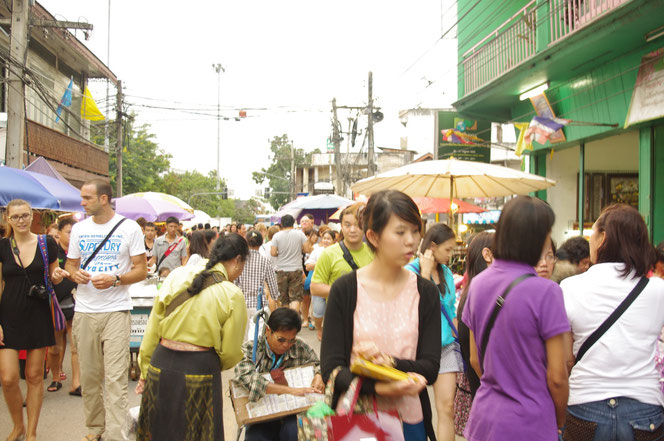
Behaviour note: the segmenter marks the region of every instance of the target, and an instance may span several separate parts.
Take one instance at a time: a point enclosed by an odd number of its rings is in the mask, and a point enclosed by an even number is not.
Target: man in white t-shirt
[[[278,258],[275,267],[280,296],[279,301],[282,306],[287,306],[299,312],[301,302],[303,298],[303,268],[302,264],[303,254],[310,253],[312,249],[312,244],[302,232],[294,229],[294,218],[290,215],[284,215],[281,220],[283,229],[273,236],[271,247],[271,255]]]
[[[78,284],[73,329],[77,343],[81,370],[81,387],[88,434],[83,440],[98,440],[103,436],[104,441],[122,441],[121,428],[127,413],[128,393],[129,345],[132,303],[128,285],[144,280],[147,275],[145,247],[141,230],[137,223],[115,213],[110,204],[112,193],[110,185],[102,180],[96,179],[85,183],[81,189],[82,205],[89,217],[73,226],[71,233],[66,266],[72,280]],[[88,261],[100,244],[117,224],[116,229],[92,259]]]

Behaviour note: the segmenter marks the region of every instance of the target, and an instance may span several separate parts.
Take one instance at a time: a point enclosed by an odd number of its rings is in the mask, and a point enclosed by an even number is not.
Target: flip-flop
[[[316,329],[315,325],[311,322],[309,322],[308,327],[309,330],[314,330]]]
[[[50,392],[55,392],[60,390],[62,386],[62,384],[63,383],[54,381],[48,386],[47,391]]]
[[[61,371],[59,377],[61,381],[65,381],[67,378],[67,376],[65,372]]]
[[[73,396],[77,396],[81,397],[82,395],[81,390],[81,386],[78,386],[77,388],[71,391],[69,391],[69,395]]]

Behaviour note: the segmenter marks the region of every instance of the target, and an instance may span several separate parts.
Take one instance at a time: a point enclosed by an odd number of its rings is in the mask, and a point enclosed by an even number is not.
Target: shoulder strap
[[[90,263],[98,253],[102,249],[104,245],[109,239],[115,231],[127,218],[122,218],[110,231],[104,239],[100,242],[91,255],[90,255],[81,268],[85,270]]]
[[[482,336],[480,358],[480,364],[483,370],[483,362],[492,329],[493,328],[498,315],[505,301],[505,299],[511,290],[517,285],[527,278],[535,276],[533,275],[535,274],[527,273],[518,277],[512,281],[500,296],[496,299],[496,303],[490,317]]]
[[[643,276],[629,294],[613,312],[583,343],[576,356],[575,365],[579,362],[584,355],[606,332],[620,317],[636,299],[646,286],[650,280]]]
[[[180,291],[166,307],[165,311],[164,318],[168,317],[175,309],[186,301],[195,295],[190,294],[186,288],[184,290]],[[220,283],[227,279],[221,274],[214,272],[212,272],[205,278],[202,286],[201,291],[215,284]]]
[[[346,246],[343,240],[342,239],[339,243],[339,244],[342,250],[344,259],[348,263],[352,270],[356,270],[360,268],[359,267],[354,260],[350,252]]]
[[[178,240],[173,242],[167,249],[164,254],[159,260],[157,264],[155,272],[158,272],[160,266],[163,262],[172,252],[181,242],[183,240],[182,237]]]

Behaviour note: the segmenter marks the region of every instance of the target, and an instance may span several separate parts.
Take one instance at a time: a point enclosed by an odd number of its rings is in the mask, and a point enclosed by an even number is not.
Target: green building
[[[552,237],[558,242],[578,233],[579,223],[588,230],[604,206],[617,201],[633,204],[643,214],[655,244],[664,239],[664,0],[458,0],[458,48],[459,70],[457,110],[467,116],[497,122],[529,122],[536,113],[546,117],[547,112],[572,121],[554,143],[534,144],[530,162],[531,172],[557,180],[557,186],[536,195],[551,203],[557,217]],[[532,99],[523,96],[534,89],[539,90]]]

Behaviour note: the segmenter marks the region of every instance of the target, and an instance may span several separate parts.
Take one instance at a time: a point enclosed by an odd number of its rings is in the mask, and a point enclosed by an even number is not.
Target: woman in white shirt
[[[664,440],[664,397],[659,386],[659,376],[655,366],[655,355],[657,340],[664,323],[664,280],[653,278],[647,284],[639,296],[572,368],[569,383],[570,389],[567,418],[563,440],[600,440],[605,441]],[[631,206],[618,204],[606,208],[595,223],[590,241],[590,258],[593,265],[587,272],[565,279],[561,284],[573,338],[573,358],[577,356],[582,345],[589,337],[618,307],[651,268],[655,259],[653,248],[649,241],[647,228],[639,212]]]

